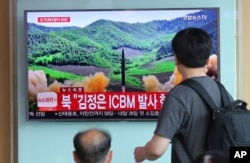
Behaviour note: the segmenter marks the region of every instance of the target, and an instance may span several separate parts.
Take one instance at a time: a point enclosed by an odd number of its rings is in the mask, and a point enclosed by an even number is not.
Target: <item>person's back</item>
[[[163,154],[167,148],[169,143],[172,142],[172,163],[191,163],[193,159],[206,150],[207,139],[207,135],[212,115],[208,107],[197,93],[190,87],[183,85],[177,85],[167,95],[160,113],[156,129],[152,138],[144,147],[137,147],[135,150],[135,160],[139,162],[145,159],[151,160],[155,160]],[[219,106],[221,105],[221,101],[219,89],[215,81],[211,78],[207,76],[207,72],[209,57],[211,55],[212,45],[212,41],[208,33],[201,29],[197,28],[187,28],[177,33],[172,41],[172,47],[174,52],[176,65],[184,80],[191,78],[202,84],[214,100],[215,104]]]
[[[181,162],[186,163],[190,162],[186,159],[189,157],[193,158],[197,157],[200,153],[205,151],[207,148],[207,138],[209,126],[211,122],[212,118],[211,112],[208,107],[197,93],[189,87],[181,85],[177,85],[169,94],[169,98],[166,99],[164,107],[165,109],[162,110],[159,120],[162,123],[158,123],[155,133],[160,135],[164,135],[172,139],[172,162]],[[193,80],[195,80],[202,84],[207,90],[210,94],[218,106],[221,102],[220,97],[220,93],[216,84],[210,77],[204,76],[199,77],[193,77]],[[169,130],[165,130],[166,127]],[[172,118],[165,118],[170,117]]]
[[[74,157],[75,163],[110,163],[112,158],[112,151],[110,150],[111,146],[111,138],[110,134],[106,131],[98,129],[88,129],[90,130],[83,131],[76,134],[73,140],[75,151],[73,151],[73,155]]]
[[[168,94],[160,116],[158,125],[155,131],[155,133],[165,136],[172,139],[172,162],[180,162],[187,163],[197,157],[198,155],[206,150],[207,135],[212,116],[209,108],[195,91],[188,87],[183,85],[178,85]],[[185,80],[191,78],[197,81],[203,85],[211,96],[217,105],[221,105],[220,93],[217,85],[214,80],[206,75],[207,69],[207,64],[212,48],[212,42],[210,37],[206,32],[201,29],[195,28],[188,28],[177,33],[172,42],[173,50],[175,54],[177,67]]]

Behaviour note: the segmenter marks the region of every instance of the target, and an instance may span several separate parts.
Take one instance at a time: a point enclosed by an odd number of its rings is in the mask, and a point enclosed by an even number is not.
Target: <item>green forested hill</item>
[[[119,52],[116,50],[124,47],[142,51],[144,53],[156,51],[155,56],[151,59],[155,60],[167,57],[172,55],[171,44],[170,42],[176,31],[177,31],[188,26],[194,26],[203,28],[209,32],[212,37],[214,44],[213,52],[216,53],[217,47],[217,32],[215,27],[218,26],[216,20],[208,19],[197,22],[197,20],[182,21],[184,19],[178,17],[172,20],[155,20],[145,23],[135,23],[117,22],[101,19],[94,22],[83,28],[77,27],[47,27],[34,24],[28,24],[28,50],[29,64],[48,65],[46,64],[63,65],[71,64],[80,65],[94,65],[100,67],[109,67],[116,63],[120,56]],[[204,10],[193,14],[186,15],[197,17],[201,15],[207,15],[208,18],[213,16],[216,13]]]
[[[29,69],[36,70],[38,69],[43,70],[50,79],[56,79],[61,81],[73,79],[91,74],[97,71],[105,71],[111,80],[111,85],[117,85],[117,89],[121,90],[117,81],[121,81],[121,49],[124,49],[125,53],[126,75],[126,84],[137,89],[142,89],[142,76],[152,74],[157,75],[158,78],[166,81],[167,76],[166,74],[170,75],[174,68],[173,53],[171,46],[171,41],[177,31],[187,27],[197,27],[202,28],[209,33],[213,41],[213,53],[218,54],[218,33],[219,27],[214,10],[203,10],[198,12],[186,15],[186,17],[177,17],[171,20],[154,20],[144,23],[131,23],[119,21],[114,21],[103,19],[96,20],[84,27],[69,26],[61,27],[52,27],[44,26],[32,23],[27,23],[27,50]]]

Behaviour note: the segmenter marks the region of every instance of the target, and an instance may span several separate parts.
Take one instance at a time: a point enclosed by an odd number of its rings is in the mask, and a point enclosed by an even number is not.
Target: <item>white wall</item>
[[[19,163],[73,163],[72,154],[73,147],[72,140],[74,135],[77,131],[91,127],[102,127],[110,131],[113,137],[112,146],[114,153],[113,163],[134,163],[133,150],[135,146],[144,144],[152,136],[156,123],[154,122],[50,122],[28,121],[25,120],[26,115],[26,84],[27,80],[25,75],[27,70],[25,66],[26,60],[24,30],[24,15],[23,11],[27,9],[73,9],[128,8],[166,8],[189,7],[220,7],[220,53],[221,80],[233,95],[234,97],[236,93],[235,46],[235,26],[234,9],[235,7],[234,0],[211,0],[207,1],[193,0],[125,0],[52,0],[17,0],[17,53],[18,67],[17,65],[18,93],[18,147]],[[156,161],[158,163],[163,163],[170,162],[170,148],[162,158]]]

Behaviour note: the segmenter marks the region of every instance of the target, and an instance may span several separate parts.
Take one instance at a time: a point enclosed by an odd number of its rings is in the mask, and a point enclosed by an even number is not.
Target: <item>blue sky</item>
[[[138,22],[143,23],[148,22],[154,20],[169,20],[187,15],[189,13],[193,13],[198,11],[200,10],[180,10],[182,9],[176,10],[165,10],[160,10],[126,10],[114,11],[116,10],[110,11],[103,11],[85,10],[79,11],[36,11],[28,12],[27,17],[27,21],[30,23],[35,23],[39,25],[42,25],[52,27],[69,26],[73,26],[84,27],[95,21],[99,19],[105,19],[115,21],[131,23],[136,23]],[[71,21],[70,23],[38,23],[37,20],[38,17],[70,17]]]

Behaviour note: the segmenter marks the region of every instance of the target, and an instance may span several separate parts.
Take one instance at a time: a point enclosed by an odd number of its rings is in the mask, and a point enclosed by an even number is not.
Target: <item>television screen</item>
[[[198,27],[207,31],[211,36],[213,43],[213,48],[211,56],[209,60],[209,68],[208,75],[218,80],[218,64],[217,59],[219,55],[219,8],[165,8],[161,9],[157,9],[117,9],[73,10],[27,10],[25,11],[27,64],[28,100],[27,114],[29,120],[79,120],[83,121],[94,120],[154,120],[158,118],[163,101],[169,91],[177,84],[182,81],[182,77],[175,66],[172,48],[171,47],[171,41],[175,34],[180,30],[187,27]]]

